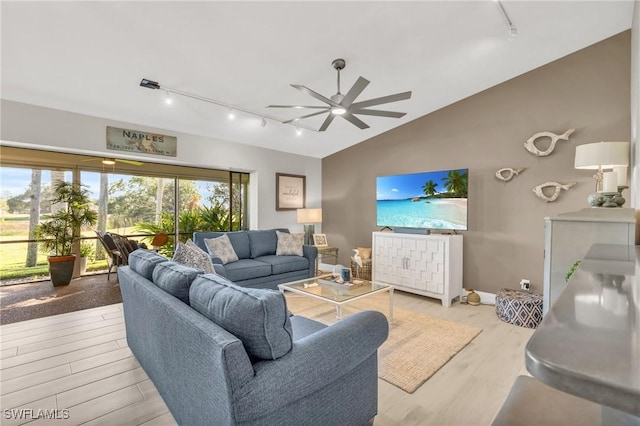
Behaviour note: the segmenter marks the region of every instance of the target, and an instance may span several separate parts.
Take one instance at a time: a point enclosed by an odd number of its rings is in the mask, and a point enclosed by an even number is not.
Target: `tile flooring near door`
[[[0,421],[1,425],[38,424],[72,425],[83,424],[128,425],[172,425],[176,424],[157,391],[127,347],[121,303],[92,309],[0,326],[1,357],[0,366]],[[416,311],[482,328],[482,333],[414,393],[409,394],[379,379],[379,412],[374,425],[488,425],[501,405],[517,375],[524,374],[524,347],[533,331],[504,323],[497,319],[493,306],[472,306],[455,303],[451,308],[443,308],[438,301],[397,291],[393,301],[397,307]],[[47,420],[46,416],[56,416],[58,420]]]

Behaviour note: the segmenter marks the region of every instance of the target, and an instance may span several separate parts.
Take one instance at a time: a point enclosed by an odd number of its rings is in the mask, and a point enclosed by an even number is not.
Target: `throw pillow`
[[[277,256],[288,255],[299,256],[303,256],[303,250],[304,234],[291,234],[283,232],[276,231],[277,239],[277,245],[276,254]]]
[[[357,247],[358,253],[360,257],[363,261],[371,258],[372,250],[371,248]]]
[[[205,244],[211,256],[219,258],[225,264],[237,261],[238,257],[227,235],[225,234],[220,237],[209,239],[204,239]]]
[[[189,240],[184,244],[179,242],[172,260],[183,265],[194,268],[200,269],[205,273],[216,273],[212,263],[211,257],[190,240]]]
[[[217,324],[241,340],[250,357],[261,359],[276,359],[285,355],[292,349],[292,337],[293,333],[285,298],[283,294],[276,290],[248,288],[241,287],[219,276],[207,275],[201,275],[194,280],[189,291],[189,298],[191,307]]]

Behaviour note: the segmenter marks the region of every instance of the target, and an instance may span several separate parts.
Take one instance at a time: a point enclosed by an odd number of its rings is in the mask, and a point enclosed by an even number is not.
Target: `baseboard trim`
[[[481,304],[494,305],[495,305],[496,294],[480,291],[474,290],[474,292],[478,294],[480,296],[481,300]]]

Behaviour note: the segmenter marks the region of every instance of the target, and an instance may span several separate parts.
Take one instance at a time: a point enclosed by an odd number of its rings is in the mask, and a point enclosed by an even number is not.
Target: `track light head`
[[[173,102],[173,100],[170,95],[169,91],[166,91],[165,96],[165,102],[167,105],[171,105]]]
[[[160,89],[160,86],[158,82],[153,81],[146,79],[143,78],[140,83],[140,86],[143,87],[153,89]]]
[[[267,126],[267,122],[265,118],[262,118],[261,123],[261,127],[265,127]]]
[[[302,128],[301,130],[298,126],[296,129],[296,135],[298,136],[302,135]]]
[[[230,120],[234,120],[235,118],[235,114],[233,110],[231,109],[229,109],[228,114],[228,119]]]

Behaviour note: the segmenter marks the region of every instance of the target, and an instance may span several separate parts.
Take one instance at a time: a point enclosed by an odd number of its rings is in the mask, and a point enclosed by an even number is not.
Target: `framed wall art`
[[[326,234],[313,234],[313,245],[319,247],[327,247],[328,245],[327,241]]]
[[[280,173],[276,173],[276,210],[279,211],[293,210],[305,208],[306,176],[300,175],[295,175]]]

